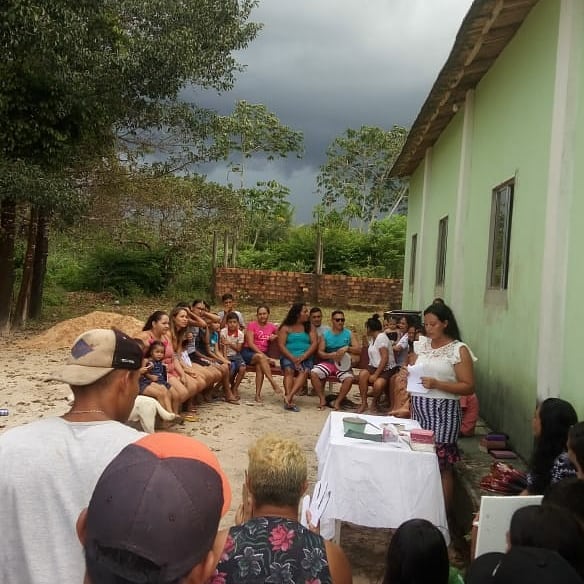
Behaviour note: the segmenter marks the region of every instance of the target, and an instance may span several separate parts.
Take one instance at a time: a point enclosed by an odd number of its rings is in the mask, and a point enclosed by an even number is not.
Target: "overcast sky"
[[[369,125],[389,128],[395,124],[410,127],[451,49],[458,29],[472,1],[468,0],[260,0],[260,5],[253,13],[252,20],[264,23],[264,27],[248,48],[237,55],[240,62],[246,65],[245,71],[239,75],[234,90],[223,95],[196,93],[193,98],[201,105],[216,108],[222,113],[229,113],[237,99],[264,104],[286,124],[304,133],[305,151],[302,161],[293,157],[277,161],[253,161],[248,168],[246,182],[251,187],[258,180],[276,179],[291,188],[290,202],[294,205],[296,223],[309,223],[312,219],[312,210],[317,201],[315,178],[324,159],[327,146],[346,129]],[[225,163],[201,169],[212,180],[222,183],[228,181]],[[231,182],[236,182],[238,177],[229,176]]]

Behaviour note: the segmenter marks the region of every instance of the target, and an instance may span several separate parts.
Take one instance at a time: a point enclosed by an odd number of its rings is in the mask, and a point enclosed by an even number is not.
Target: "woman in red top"
[[[181,404],[189,398],[189,391],[183,382],[184,374],[180,369],[180,365],[177,358],[174,353],[169,333],[169,317],[167,313],[163,311],[157,310],[149,316],[144,326],[142,331],[138,336],[145,344],[149,345],[156,340],[162,342],[165,349],[165,353],[163,361],[167,368],[168,381],[171,387],[168,391],[170,392],[173,410],[177,414],[180,410]]]

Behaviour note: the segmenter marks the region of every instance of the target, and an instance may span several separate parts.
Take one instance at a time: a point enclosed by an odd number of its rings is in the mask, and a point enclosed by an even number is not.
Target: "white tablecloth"
[[[334,536],[334,520],[342,520],[369,527],[397,528],[402,522],[412,518],[425,518],[440,528],[448,543],[449,537],[437,456],[431,453],[413,451],[408,447],[400,448],[388,443],[380,443],[344,437],[342,418],[353,415],[343,412],[331,412],[320,435],[315,449],[318,460],[318,471],[319,479],[327,482],[331,491],[331,498],[321,520],[321,534],[328,539]],[[397,418],[361,415],[367,420],[378,426],[383,423],[403,423],[407,430],[420,427],[416,421]],[[365,428],[367,433],[381,433],[369,425]]]

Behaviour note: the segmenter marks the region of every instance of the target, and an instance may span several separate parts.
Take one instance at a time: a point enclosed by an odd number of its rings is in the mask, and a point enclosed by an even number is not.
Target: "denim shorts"
[[[253,350],[248,347],[243,347],[240,353],[246,365],[250,365],[253,358],[256,354]]]
[[[292,361],[285,357],[280,357],[280,366],[282,370],[287,368],[292,369],[296,369],[296,368]],[[313,359],[308,359],[300,362],[300,367],[302,371],[308,371],[308,372],[312,369],[313,365]]]

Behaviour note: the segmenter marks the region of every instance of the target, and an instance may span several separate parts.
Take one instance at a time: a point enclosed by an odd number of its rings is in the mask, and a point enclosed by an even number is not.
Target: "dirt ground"
[[[264,404],[254,402],[254,374],[248,374],[241,387],[242,405],[231,405],[219,401],[199,407],[198,420],[173,429],[199,439],[215,451],[231,482],[234,498],[230,512],[223,520],[222,527],[231,525],[240,499],[241,487],[247,462],[247,449],[252,442],[264,433],[276,431],[297,441],[306,452],[309,469],[309,491],[311,491],[317,476],[317,463],[314,448],[329,411],[317,411],[317,397],[300,397],[297,401],[301,413],[285,412],[281,399],[277,397],[265,381],[263,394]],[[88,328],[116,326],[132,334],[139,330],[143,321],[132,316],[112,313],[104,310],[59,323],[45,331],[0,338],[0,365],[3,372],[0,388],[0,408],[9,408],[9,416],[0,418],[0,433],[9,428],[45,417],[64,414],[68,409],[67,398],[71,390],[64,384],[45,381],[46,377],[64,363],[68,349],[76,336]],[[341,544],[349,556],[354,572],[354,581],[358,584],[378,583],[383,571],[384,556],[389,536],[387,530],[366,529],[347,525],[343,527]],[[358,402],[358,395],[354,393],[349,396]],[[367,317],[366,313],[358,316],[363,322]]]

